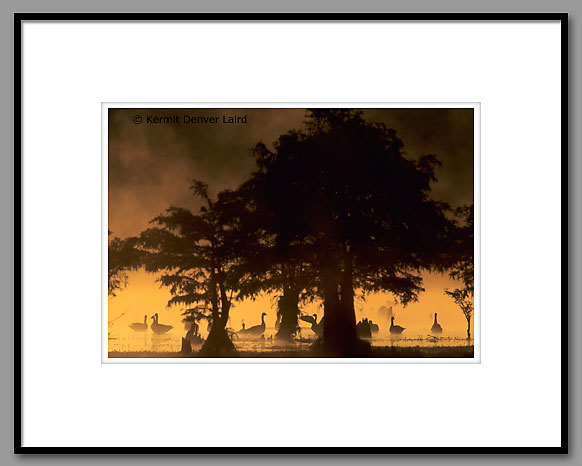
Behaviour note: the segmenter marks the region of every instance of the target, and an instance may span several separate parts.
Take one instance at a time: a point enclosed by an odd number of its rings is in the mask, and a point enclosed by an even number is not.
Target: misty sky
[[[213,194],[225,188],[236,188],[255,168],[249,149],[261,140],[270,146],[279,135],[291,129],[299,129],[305,119],[306,109],[109,109],[109,228],[117,236],[124,237],[140,233],[152,218],[161,213],[171,204],[184,207],[196,208],[197,202],[188,188],[193,177],[207,182]],[[433,197],[449,202],[454,206],[472,202],[473,190],[473,109],[366,109],[363,114],[368,120],[382,121],[395,130],[403,142],[405,152],[411,157],[434,153],[444,164],[437,174],[439,181],[434,187]],[[182,122],[184,115],[218,117],[247,114],[247,124],[229,124],[217,123],[181,124],[147,123],[146,116],[178,116]],[[135,124],[132,118],[139,114],[143,119],[142,124]]]

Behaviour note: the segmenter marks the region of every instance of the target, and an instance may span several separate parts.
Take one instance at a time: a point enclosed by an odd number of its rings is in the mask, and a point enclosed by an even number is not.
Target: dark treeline
[[[326,356],[366,356],[370,350],[369,344],[357,338],[354,295],[380,291],[391,292],[403,305],[416,300],[424,289],[421,274],[425,271],[449,272],[454,278],[469,279],[461,274],[467,261],[472,262],[471,227],[459,220],[447,204],[431,199],[430,194],[440,162],[433,154],[413,160],[404,156],[402,143],[393,130],[380,123],[366,121],[359,111],[339,109],[315,109],[309,111],[303,128],[281,135],[270,149],[260,141],[252,150],[257,169],[235,190],[224,190],[212,199],[207,184],[195,180],[190,188],[204,203],[197,213],[171,205],[164,214],[152,219],[152,227],[134,238],[127,239],[123,247],[110,249],[110,256],[118,251],[133,251],[128,267],[135,267],[135,253],[139,254],[139,264],[149,272],[160,274],[160,284],[169,288],[172,298],[168,305],[185,306],[185,314],[196,319],[207,319],[213,326],[200,354],[210,356],[230,355],[235,351],[227,326],[230,309],[234,301],[257,296],[264,291],[277,294],[281,324],[276,337],[291,341],[297,331],[301,305],[312,300],[322,300],[324,311],[323,335],[314,343],[314,353]],[[464,245],[463,254],[457,254],[458,245]]]

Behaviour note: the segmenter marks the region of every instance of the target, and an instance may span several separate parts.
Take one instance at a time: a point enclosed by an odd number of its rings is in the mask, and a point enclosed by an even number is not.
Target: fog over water
[[[156,335],[150,331],[142,332],[134,332],[129,329],[114,327],[109,337],[109,351],[122,352],[179,352],[181,348],[181,339],[185,332],[182,328],[173,329],[165,335]],[[430,335],[430,327],[415,332],[400,336],[391,335],[387,330],[382,331],[370,341],[373,346],[416,347],[453,346],[463,346],[473,344],[473,340],[467,341],[466,334],[456,332],[444,332],[437,337]],[[276,333],[275,327],[267,327],[264,334],[264,339],[239,338],[233,337],[233,341],[238,351],[246,351],[272,352],[290,350],[308,350],[310,346],[315,340],[315,335],[308,326],[302,327],[297,341],[292,343],[283,343],[273,338]]]

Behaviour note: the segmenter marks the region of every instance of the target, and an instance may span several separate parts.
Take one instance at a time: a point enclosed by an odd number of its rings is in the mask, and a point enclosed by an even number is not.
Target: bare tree
[[[462,311],[467,321],[467,339],[471,339],[470,326],[471,318],[473,314],[474,308],[474,300],[473,293],[468,291],[465,287],[461,289],[445,290],[445,294],[446,294],[452,298]]]
[[[445,293],[452,298],[462,311],[467,321],[467,338],[471,339],[470,330],[470,323],[474,310],[474,231],[474,212],[472,204],[471,206],[463,206],[457,209],[456,213],[461,222],[455,230],[453,251],[455,256],[454,265],[449,272],[449,276],[454,279],[461,281],[462,287],[451,290],[445,290]]]

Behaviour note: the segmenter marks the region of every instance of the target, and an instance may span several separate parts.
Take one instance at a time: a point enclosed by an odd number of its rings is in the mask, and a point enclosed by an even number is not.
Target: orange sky
[[[378,323],[384,329],[390,324],[378,320],[377,312],[380,306],[387,306],[392,304],[396,319],[396,323],[410,330],[411,334],[431,327],[434,312],[438,312],[438,320],[445,331],[462,337],[466,336],[466,320],[460,309],[443,292],[444,288],[452,288],[457,284],[445,276],[437,274],[426,274],[425,279],[426,292],[421,294],[418,302],[410,304],[406,307],[393,304],[393,298],[387,293],[369,295],[365,301],[356,299],[356,315],[358,319],[366,317]],[[118,292],[117,296],[109,299],[109,321],[125,312],[123,317],[114,322],[116,332],[130,331],[128,324],[134,322],[142,322],[144,314],[150,316],[157,312],[161,323],[172,325],[177,329],[182,329],[180,307],[167,308],[167,303],[171,296],[167,289],[160,289],[155,281],[155,276],[141,271],[130,273],[128,287]],[[248,327],[260,323],[261,312],[267,312],[266,325],[273,328],[276,317],[276,308],[273,303],[275,295],[261,297],[253,301],[249,299],[235,303],[231,311],[230,326],[236,330],[240,330],[242,318]],[[323,311],[319,301],[305,306],[300,306],[301,310],[309,314],[318,314],[318,320]],[[199,325],[204,335],[206,323],[204,322]],[[308,327],[307,323],[302,322],[302,326]],[[306,331],[306,336],[310,336],[310,332]]]

